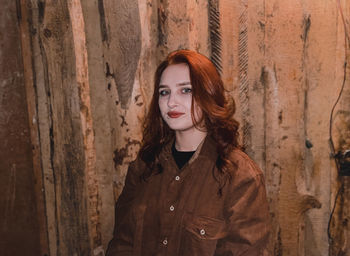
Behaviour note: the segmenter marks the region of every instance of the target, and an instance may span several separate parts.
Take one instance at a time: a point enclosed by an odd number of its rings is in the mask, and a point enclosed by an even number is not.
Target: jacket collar
[[[201,142],[196,151],[189,161],[189,165],[191,163],[198,158],[206,158],[212,161],[216,162],[218,155],[216,148],[216,143],[214,139],[209,135],[208,134],[202,142]],[[172,138],[164,147],[161,153],[160,154],[160,159],[168,160],[172,155],[171,148],[176,138]]]

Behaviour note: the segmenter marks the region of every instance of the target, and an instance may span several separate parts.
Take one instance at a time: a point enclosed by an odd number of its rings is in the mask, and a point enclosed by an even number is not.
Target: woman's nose
[[[168,107],[171,108],[175,107],[177,104],[177,98],[175,93],[170,93],[168,100]]]

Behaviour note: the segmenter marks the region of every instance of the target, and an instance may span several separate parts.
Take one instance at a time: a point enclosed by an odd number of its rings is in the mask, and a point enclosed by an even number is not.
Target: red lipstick
[[[170,111],[166,114],[171,118],[177,118],[183,115],[185,113],[174,111]]]

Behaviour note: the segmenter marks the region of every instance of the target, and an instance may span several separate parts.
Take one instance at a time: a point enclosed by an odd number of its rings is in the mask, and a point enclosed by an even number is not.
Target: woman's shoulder
[[[144,172],[146,167],[146,164],[138,155],[135,160],[134,160],[129,163],[128,172],[130,172],[135,175],[140,175]]]
[[[140,166],[145,165],[145,163],[138,154],[137,156],[134,160],[129,163],[129,166]]]
[[[141,176],[144,170],[145,166],[144,162],[138,157],[137,158],[130,162],[127,167],[127,170],[125,179],[125,183],[130,183],[135,184],[139,183],[140,179]]]
[[[263,175],[263,172],[253,159],[250,158],[246,153],[239,149],[235,149],[231,152],[230,156],[230,160],[234,165],[236,168],[234,176],[237,180],[238,177],[240,180],[244,180],[261,179]]]

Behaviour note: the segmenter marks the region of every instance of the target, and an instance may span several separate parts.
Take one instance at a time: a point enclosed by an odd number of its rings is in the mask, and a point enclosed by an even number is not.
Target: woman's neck
[[[176,137],[175,142],[175,148],[179,151],[195,151],[206,136],[208,132],[197,130],[199,129],[194,128],[186,131],[176,131],[175,134]]]

